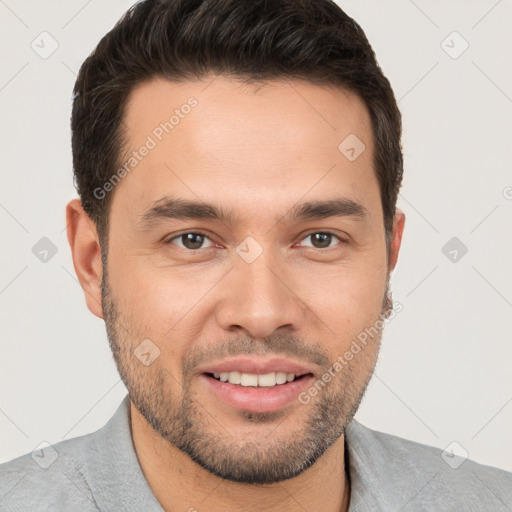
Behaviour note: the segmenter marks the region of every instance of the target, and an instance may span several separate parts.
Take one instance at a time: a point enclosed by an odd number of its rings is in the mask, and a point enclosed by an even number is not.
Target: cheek
[[[319,276],[314,280],[310,279],[302,285],[304,301],[330,329],[327,333],[336,338],[336,343],[348,343],[368,326],[373,325],[381,313],[386,286],[386,273],[384,267],[374,266],[363,268],[345,267]]]
[[[124,261],[124,268],[121,263],[112,274],[111,282],[116,291],[116,298],[121,309],[134,321],[142,326],[147,326],[155,333],[161,336],[175,325],[179,323],[202,297],[206,294],[211,285],[208,273],[198,273],[183,275],[183,273],[172,268],[158,267],[151,263],[147,257],[135,257]]]
[[[208,293],[220,278],[215,270],[194,272],[154,265],[145,257],[136,256],[132,258],[125,258],[123,264],[119,263],[113,271],[108,273],[121,317],[121,321],[128,327],[134,348],[143,340],[149,339],[161,350],[156,365],[165,368],[172,376],[172,382],[181,381],[181,360],[192,344],[199,336],[210,311],[206,309],[208,304]]]

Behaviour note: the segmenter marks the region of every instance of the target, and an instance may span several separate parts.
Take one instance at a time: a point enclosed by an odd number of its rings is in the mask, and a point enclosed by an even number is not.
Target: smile
[[[208,375],[222,382],[228,382],[232,384],[247,387],[272,387],[294,381],[297,377],[295,374],[282,372],[272,372],[258,375],[258,374],[247,373],[238,371],[231,371],[229,372],[217,372]]]

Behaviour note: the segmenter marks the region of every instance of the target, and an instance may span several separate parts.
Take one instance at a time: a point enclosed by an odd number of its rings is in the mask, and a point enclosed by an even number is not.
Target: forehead
[[[132,91],[125,110],[126,151],[122,163],[125,169],[124,177],[116,188],[113,203],[139,215],[162,196],[176,196],[229,206],[252,215],[251,209],[273,208],[272,216],[306,196],[312,200],[345,194],[350,200],[366,204],[369,210],[375,201],[380,208],[378,185],[373,167],[373,146],[370,118],[366,107],[357,95],[337,87],[320,86],[301,81],[277,80],[248,85],[239,80],[222,76],[210,76],[198,81],[172,82],[158,78],[145,82]]]
[[[125,125],[129,131],[129,143],[150,133],[159,138],[159,127],[163,129],[164,143],[173,144],[163,126],[170,121],[173,136],[186,133],[189,144],[196,143],[198,151],[213,143],[220,143],[224,146],[249,145],[252,137],[255,143],[264,143],[268,146],[282,144],[305,144],[309,147],[325,146],[336,150],[341,137],[353,133],[365,139],[372,127],[366,107],[356,94],[340,87],[315,85],[305,81],[277,80],[248,84],[237,79],[219,75],[210,75],[200,80],[194,81],[172,82],[159,78],[144,82],[134,89],[129,96],[125,113]],[[371,144],[371,140],[365,140],[366,145]],[[197,105],[189,109],[191,102]],[[276,131],[281,136],[276,140]]]

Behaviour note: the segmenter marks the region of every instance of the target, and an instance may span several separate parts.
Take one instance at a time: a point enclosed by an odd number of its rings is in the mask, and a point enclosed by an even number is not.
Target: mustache
[[[205,346],[192,349],[182,360],[183,377],[191,374],[196,367],[221,359],[231,357],[252,355],[257,356],[290,357],[325,367],[329,365],[329,358],[327,352],[318,344],[307,343],[304,339],[288,333],[276,333],[262,340],[256,340],[247,336],[239,337],[220,342],[210,343]]]

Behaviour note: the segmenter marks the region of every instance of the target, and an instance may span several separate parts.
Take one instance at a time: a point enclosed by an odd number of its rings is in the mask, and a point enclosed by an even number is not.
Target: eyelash
[[[163,241],[164,244],[171,244],[175,240],[179,239],[183,236],[189,234],[199,235],[210,240],[211,242],[211,238],[205,233],[201,231],[187,231],[174,236],[171,238]],[[339,243],[346,243],[346,241],[336,234],[329,231],[314,231],[307,234],[301,239],[301,241],[315,234],[322,234],[329,235],[337,239]],[[185,247],[179,247],[191,252],[199,252],[205,250],[212,248],[210,247],[203,248],[197,249],[189,249]],[[317,250],[324,251],[331,249],[336,246],[333,246]],[[313,249],[318,249],[313,247],[309,247]]]

